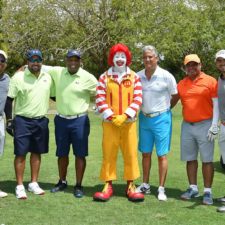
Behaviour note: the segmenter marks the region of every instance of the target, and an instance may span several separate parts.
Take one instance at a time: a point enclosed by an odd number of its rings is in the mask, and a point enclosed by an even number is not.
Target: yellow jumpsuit
[[[112,122],[107,122],[103,121],[103,141],[102,145],[103,153],[103,158],[100,176],[100,179],[104,181],[108,181],[117,179],[117,157],[119,146],[123,155],[124,163],[124,180],[133,180],[139,177],[140,173],[138,164],[137,151],[136,121],[134,119],[130,122],[126,121],[121,129],[113,125]],[[107,78],[107,88],[106,97],[107,103],[112,110],[116,115],[120,115],[124,113],[133,100],[134,87],[134,83],[133,70],[131,75],[123,80],[120,84],[109,76]]]

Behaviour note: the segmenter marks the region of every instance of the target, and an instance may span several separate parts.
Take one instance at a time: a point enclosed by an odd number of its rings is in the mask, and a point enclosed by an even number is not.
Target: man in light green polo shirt
[[[15,74],[10,81],[7,102],[13,103],[12,102],[15,98],[14,113],[15,116],[13,120],[14,128],[14,150],[15,158],[14,162],[17,184],[15,191],[17,199],[25,199],[27,198],[23,182],[23,178],[27,153],[31,152],[30,160],[31,172],[31,181],[28,186],[28,191],[38,195],[46,193],[39,186],[37,182],[41,159],[41,154],[48,153],[48,147],[49,135],[48,124],[49,120],[45,116],[48,110],[50,94],[52,85],[52,80],[49,74],[41,71],[42,62],[43,58],[41,53],[38,49],[34,49],[28,52],[27,61],[28,67],[22,72]],[[6,123],[12,122],[10,119]]]
[[[85,158],[88,154],[88,138],[90,130],[90,126],[89,119],[87,114],[90,101],[90,96],[91,92],[95,92],[97,85],[97,79],[91,74],[81,68],[82,63],[81,58],[81,54],[76,50],[71,50],[67,53],[66,60],[66,67],[55,67],[43,66],[42,69],[48,71],[52,78],[55,86],[56,102],[56,106],[58,114],[55,118],[55,135],[57,148],[56,153],[58,157],[59,181],[51,191],[52,192],[56,192],[64,190],[67,186],[66,176],[67,174],[67,169],[69,162],[68,156],[71,143],[73,148],[73,153],[75,156],[76,180],[76,185],[74,188],[74,195],[77,197],[83,197],[83,188],[81,185],[86,165],[86,160]]]

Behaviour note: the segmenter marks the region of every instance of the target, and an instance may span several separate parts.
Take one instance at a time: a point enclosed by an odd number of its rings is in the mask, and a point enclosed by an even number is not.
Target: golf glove
[[[121,127],[126,120],[127,119],[127,115],[125,114],[120,115],[112,116],[112,121],[113,125],[114,125],[119,128]]]
[[[6,129],[7,133],[11,135],[12,136],[14,136],[14,127],[13,120],[11,119],[9,120],[7,120],[6,125]]]
[[[217,137],[219,129],[217,125],[218,124],[212,124],[208,131],[208,135],[207,136],[209,141],[211,141],[211,142],[215,140]]]

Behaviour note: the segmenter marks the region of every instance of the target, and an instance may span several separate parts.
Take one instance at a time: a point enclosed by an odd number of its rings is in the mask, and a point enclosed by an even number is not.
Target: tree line
[[[108,68],[108,53],[110,48],[117,43],[123,43],[127,45],[131,52],[132,56],[132,63],[131,67],[134,71],[138,71],[143,68],[141,48],[143,45],[150,44],[156,47],[160,55],[160,65],[174,74],[178,81],[184,77],[183,62],[185,55],[192,53],[197,53],[202,61],[203,69],[206,73],[217,77],[218,73],[214,64],[215,53],[219,50],[225,48],[225,22],[224,18],[225,12],[225,0],[219,0],[104,0],[0,0],[0,18],[1,22],[0,37],[0,44],[7,52],[9,56],[8,67],[8,72],[11,76],[17,68],[26,63],[26,54],[29,49],[37,48],[41,50],[44,56],[45,64],[52,65],[64,65],[64,60],[66,52],[70,49],[76,49],[80,50],[83,56],[83,60],[84,68],[92,73],[97,77]]]

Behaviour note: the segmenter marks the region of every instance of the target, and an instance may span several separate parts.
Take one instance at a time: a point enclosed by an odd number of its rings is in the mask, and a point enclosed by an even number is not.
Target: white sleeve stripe
[[[97,90],[96,94],[97,92],[97,96],[99,94],[106,94],[104,90]]]
[[[96,103],[102,102],[105,101],[105,98],[101,97],[97,98],[96,99]]]
[[[108,105],[106,104],[98,106],[97,106],[100,111],[103,107],[104,108],[108,108]],[[106,110],[107,110],[108,109],[106,109]]]

